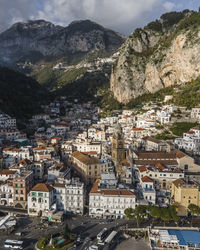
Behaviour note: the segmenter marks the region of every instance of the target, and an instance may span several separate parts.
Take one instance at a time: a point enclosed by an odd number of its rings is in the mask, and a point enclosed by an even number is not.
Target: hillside
[[[0,60],[2,64],[7,64],[13,66],[19,65],[28,62],[33,65],[38,62],[46,63],[51,62],[64,58],[69,65],[75,58],[80,59],[89,52],[94,50],[107,51],[114,51],[120,47],[124,40],[122,36],[117,33],[89,20],[78,21],[72,22],[69,26],[65,27],[58,26],[44,20],[36,20],[34,21],[29,21],[25,23],[20,22],[13,25],[7,30],[0,34]]]
[[[142,29],[136,29],[126,41],[120,50],[120,54],[112,68],[110,87],[113,92],[116,99],[122,103],[129,103],[131,100],[150,93],[155,93],[161,89],[169,87],[174,85],[179,86],[183,85],[200,76],[200,60],[199,56],[200,46],[200,13],[192,11],[186,10],[182,12],[173,12],[162,15],[160,19],[150,23]]]
[[[31,78],[26,76],[21,73],[14,71],[4,67],[0,67],[0,110],[17,118],[22,119],[28,118],[32,115],[40,111],[40,104],[44,103],[44,102],[49,100],[48,92],[44,89],[41,85]]]

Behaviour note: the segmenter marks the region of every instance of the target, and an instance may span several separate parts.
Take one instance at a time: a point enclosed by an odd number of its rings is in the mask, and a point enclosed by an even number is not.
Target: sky
[[[200,4],[200,0],[0,0],[0,33],[11,26],[15,22],[31,20],[42,19],[64,26],[66,26],[74,20],[80,20],[89,19],[98,23],[105,27],[116,31],[125,35],[129,35],[136,28],[145,26],[149,22],[159,18],[164,13],[172,11],[180,11],[186,9],[198,10]]]

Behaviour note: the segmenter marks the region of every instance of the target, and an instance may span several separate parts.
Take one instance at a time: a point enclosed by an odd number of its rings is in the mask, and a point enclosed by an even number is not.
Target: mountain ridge
[[[132,99],[147,93],[154,93],[160,90],[160,89],[174,85],[180,85],[197,78],[200,74],[198,52],[200,49],[199,38],[200,40],[200,12],[186,10],[182,12],[174,12],[163,14],[160,19],[150,23],[142,29],[136,29],[129,37],[122,46],[119,57],[117,59],[112,68],[110,87],[113,92],[116,99],[120,102],[126,104]]]

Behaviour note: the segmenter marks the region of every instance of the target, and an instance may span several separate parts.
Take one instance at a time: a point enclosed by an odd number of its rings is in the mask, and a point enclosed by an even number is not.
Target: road
[[[85,250],[91,245],[96,243],[96,237],[99,232],[105,227],[109,229],[114,229],[118,231],[123,228],[136,228],[136,221],[129,221],[124,219],[116,220],[112,222],[108,223],[104,220],[99,219],[95,219],[83,216],[78,216],[67,218],[63,223],[53,224],[48,226],[40,222],[40,218],[34,217],[23,216],[18,218],[17,228],[13,233],[8,235],[5,233],[0,232],[0,250],[3,250],[3,244],[6,239],[15,239],[24,241],[24,249],[31,250],[35,249],[35,245],[39,238],[43,237],[49,233],[52,234],[60,232],[65,224],[67,223],[73,233],[75,233],[83,238],[83,243],[79,246],[75,248],[71,247],[71,249]],[[190,223],[186,218],[179,223],[179,226],[190,226]],[[148,221],[140,224],[140,227],[146,227],[152,225],[152,221]],[[200,222],[197,218],[193,220],[193,226],[200,226]],[[163,226],[163,222],[154,220],[154,226]],[[22,236],[16,236],[14,232],[22,232],[25,234]],[[176,226],[176,223],[169,223],[165,226]]]
[[[14,207],[4,206],[0,205],[0,211],[5,212],[12,212],[18,214],[27,214],[27,209],[16,208]]]
[[[18,218],[17,228],[13,233],[8,235],[5,233],[0,233],[0,250],[3,250],[3,244],[6,239],[10,239],[23,240],[24,242],[24,249],[29,250],[35,249],[34,247],[39,238],[44,236],[49,233],[51,234],[61,232],[62,229],[65,223],[67,223],[73,233],[80,234],[84,240],[84,243],[80,246],[76,248],[81,250],[86,248],[94,242],[95,242],[97,234],[105,227],[108,228],[119,227],[127,223],[131,223],[131,221],[127,222],[127,220],[116,220],[110,223],[106,223],[99,219],[92,219],[88,217],[81,216],[77,216],[67,219],[62,223],[57,224],[53,224],[49,226],[45,226],[45,224],[40,222],[40,218],[35,217],[33,218],[27,216],[23,216]],[[14,232],[22,232],[25,234],[21,236],[16,236]]]

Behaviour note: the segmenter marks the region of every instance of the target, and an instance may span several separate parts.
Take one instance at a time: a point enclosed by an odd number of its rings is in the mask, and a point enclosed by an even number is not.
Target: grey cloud
[[[0,0],[0,31],[3,31],[16,21],[24,21],[28,19],[42,19],[66,26],[71,22],[75,20],[86,19],[90,19],[99,23],[108,28],[115,30],[124,34],[130,34],[135,28],[144,26],[148,22],[158,18],[164,12],[168,10],[177,9],[178,7],[175,0]],[[185,3],[184,0],[180,0],[180,3]],[[194,2],[194,0],[188,0],[190,2]],[[186,9],[186,4],[184,4]]]

